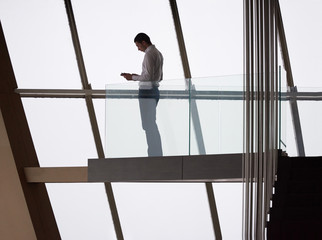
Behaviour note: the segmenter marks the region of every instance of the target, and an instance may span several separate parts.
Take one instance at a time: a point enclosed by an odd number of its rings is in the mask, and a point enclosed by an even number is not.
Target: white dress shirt
[[[159,82],[162,80],[163,76],[163,57],[162,55],[155,46],[156,45],[151,45],[145,50],[145,54],[144,59],[142,65],[142,71],[141,75],[134,75],[133,74],[132,79],[136,81],[139,81],[139,89],[150,89],[154,86],[158,87],[159,86]]]

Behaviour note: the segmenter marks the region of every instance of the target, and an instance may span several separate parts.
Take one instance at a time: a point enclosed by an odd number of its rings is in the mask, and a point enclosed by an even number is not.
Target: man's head
[[[136,45],[138,48],[138,50],[145,52],[146,49],[152,44],[148,35],[144,33],[139,33],[134,39],[134,41]]]

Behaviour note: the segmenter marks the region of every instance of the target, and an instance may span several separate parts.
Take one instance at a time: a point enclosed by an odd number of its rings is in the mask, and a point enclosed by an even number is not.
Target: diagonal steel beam
[[[82,53],[79,39],[75,20],[71,2],[70,0],[65,0],[65,5],[68,19],[71,33],[72,39],[77,61],[78,67],[83,89],[91,90],[91,87],[88,81],[87,75]],[[97,119],[95,114],[95,110],[93,104],[93,98],[88,94],[85,98],[91,125],[96,147],[99,158],[104,158],[105,156],[101,139],[97,122]],[[116,205],[113,191],[111,183],[104,183],[107,196],[110,207],[111,212],[115,230],[116,234],[118,240],[124,240],[123,235],[119,218]]]
[[[56,240],[61,238],[45,184],[29,184],[26,180],[25,176],[22,170],[25,167],[39,167],[39,162],[28,124],[21,97],[13,91],[17,88],[17,84],[2,26],[0,20],[0,150],[0,239],[39,239]]]
[[[285,34],[283,21],[282,17],[281,12],[279,1],[276,1],[276,11],[277,23],[278,37],[281,47],[281,51],[283,59],[284,66],[286,70],[287,74],[287,83],[289,87],[294,87],[294,84],[292,72],[290,60],[288,48]]]
[[[185,78],[191,78],[191,74],[190,69],[188,58],[185,45],[183,33],[180,20],[178,9],[177,5],[176,0],[170,0],[170,5],[173,17],[175,28],[176,33],[178,42],[181,59],[183,67],[184,73]]]
[[[280,42],[284,65],[287,75],[287,79],[288,91],[292,93],[297,91],[296,87],[295,87],[293,78],[292,71],[289,54],[287,44],[286,38],[281,11],[279,3],[279,1],[276,1],[277,26],[279,42]],[[294,132],[295,132],[297,151],[299,156],[305,156],[304,143],[303,138],[300,121],[297,102],[296,99],[291,99],[290,103],[291,105],[291,112],[293,123]]]
[[[178,42],[184,73],[185,78],[190,80],[191,76],[190,67],[186,50],[183,33],[181,25],[179,13],[176,0],[169,0],[174,22]],[[213,190],[213,186],[211,182],[205,182],[207,193],[213,225],[215,237],[217,239],[222,239],[219,221],[216,204]],[[193,122],[195,128],[199,129],[200,125],[199,117],[200,116],[196,115],[196,117]],[[192,107],[196,114],[198,114],[195,100],[192,100],[193,105]],[[205,152],[203,142],[200,144],[198,144],[199,150],[204,151]],[[200,154],[206,154],[201,151]],[[201,130],[199,135],[202,136]],[[189,90],[190,88],[190,82],[189,84]]]

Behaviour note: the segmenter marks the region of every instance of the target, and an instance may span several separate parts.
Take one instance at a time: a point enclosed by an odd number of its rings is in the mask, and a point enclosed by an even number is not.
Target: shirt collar
[[[151,49],[155,47],[155,45],[151,44],[150,46],[146,48],[145,53],[149,52]]]

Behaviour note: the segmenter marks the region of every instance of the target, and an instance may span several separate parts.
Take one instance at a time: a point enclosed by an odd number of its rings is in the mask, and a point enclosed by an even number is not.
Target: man
[[[142,122],[142,126],[145,132],[148,146],[148,156],[163,156],[162,150],[161,139],[159,131],[156,122],[156,107],[158,103],[159,99],[159,83],[163,77],[163,57],[156,47],[152,44],[148,35],[144,33],[140,33],[135,37],[134,41],[139,51],[141,51],[145,53],[144,59],[142,65],[142,71],[140,75],[137,74],[123,73],[120,75],[129,81],[139,81],[139,102],[141,118]]]

